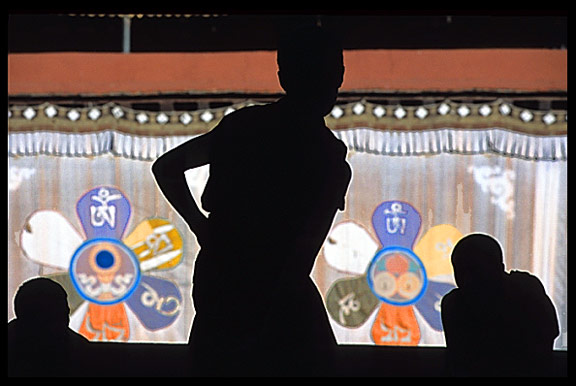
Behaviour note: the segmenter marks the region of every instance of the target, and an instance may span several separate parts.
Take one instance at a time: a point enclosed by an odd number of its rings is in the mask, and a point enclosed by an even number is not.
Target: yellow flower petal
[[[147,271],[153,269],[167,269],[175,266],[182,260],[182,252],[183,242],[180,234],[173,224],[166,219],[158,218],[151,218],[145,220],[138,225],[123,241],[127,246],[133,250],[140,262],[140,267],[142,271]]]
[[[450,258],[452,250],[458,240],[463,237],[462,233],[452,225],[442,224],[430,228],[414,247],[413,251],[419,256],[425,267],[428,277],[453,274],[453,270]]]

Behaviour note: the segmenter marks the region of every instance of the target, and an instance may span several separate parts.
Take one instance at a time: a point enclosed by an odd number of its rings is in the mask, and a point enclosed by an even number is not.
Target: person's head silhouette
[[[282,36],[278,43],[277,60],[279,69],[278,74],[280,84],[287,94],[300,108],[302,113],[323,117],[330,112],[336,101],[338,90],[342,84],[344,75],[343,52],[342,47],[336,36],[319,27],[311,26],[297,28]]]
[[[62,330],[68,327],[70,310],[67,299],[67,295],[62,286],[54,281],[47,278],[34,278],[23,283],[19,288],[14,298],[14,311],[17,318],[23,325],[32,325],[39,330]]]
[[[492,284],[498,281],[504,271],[503,256],[501,247],[497,240],[490,236],[485,234],[475,233],[466,236],[457,242],[452,252],[451,259],[452,265],[454,270],[455,280],[459,288],[482,288],[489,290]]]

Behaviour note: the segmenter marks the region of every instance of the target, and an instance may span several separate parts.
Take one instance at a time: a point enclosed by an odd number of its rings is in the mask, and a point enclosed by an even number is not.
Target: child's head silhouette
[[[319,27],[313,26],[296,28],[285,35],[280,39],[278,46],[277,59],[279,69],[278,74],[281,86],[291,98],[304,108],[303,112],[324,116],[330,112],[335,103],[339,87],[342,85],[344,73],[343,54],[342,46],[336,36]]]

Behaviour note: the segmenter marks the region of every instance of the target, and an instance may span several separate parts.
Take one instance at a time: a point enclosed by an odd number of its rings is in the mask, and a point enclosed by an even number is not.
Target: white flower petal
[[[378,243],[374,241],[371,235],[361,226],[353,222],[349,221],[338,224],[332,229],[323,247],[324,256],[328,264],[334,268],[341,271],[357,274],[364,274],[371,260],[374,256],[378,249]]]
[[[68,221],[66,218],[56,211],[46,210],[42,210],[34,213],[28,220],[21,234],[21,246],[28,258],[39,264],[60,269],[67,270],[72,256],[76,250],[83,242],[83,238]]]

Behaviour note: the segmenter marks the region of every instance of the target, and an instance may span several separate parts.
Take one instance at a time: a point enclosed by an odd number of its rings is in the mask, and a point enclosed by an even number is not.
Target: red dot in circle
[[[396,253],[392,257],[388,258],[385,265],[387,271],[396,274],[400,274],[408,271],[409,265],[408,261],[402,254]]]

